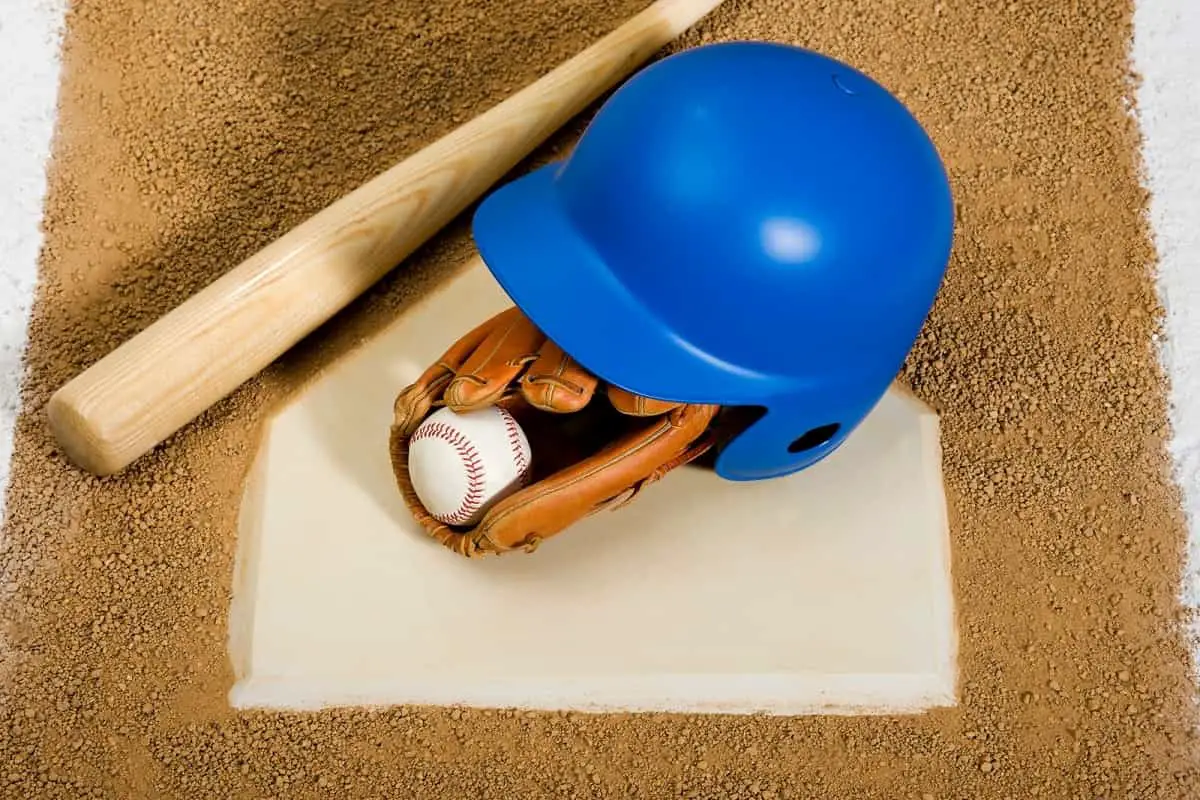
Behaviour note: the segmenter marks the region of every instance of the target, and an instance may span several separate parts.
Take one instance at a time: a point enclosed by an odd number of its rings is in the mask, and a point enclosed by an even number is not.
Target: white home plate
[[[465,273],[402,315],[392,328],[343,361],[273,420],[246,491],[229,640],[237,679],[230,696],[234,706],[308,709],[334,705],[445,704],[546,709],[795,714],[909,712],[955,703],[956,650],[948,538],[936,415],[907,395],[894,389],[839,451],[808,471],[767,483],[731,483],[696,467],[677,471],[619,510],[598,514],[545,543],[535,553],[466,560],[426,538],[410,520],[393,481],[386,448],[393,396],[461,334],[510,303],[477,261]]]

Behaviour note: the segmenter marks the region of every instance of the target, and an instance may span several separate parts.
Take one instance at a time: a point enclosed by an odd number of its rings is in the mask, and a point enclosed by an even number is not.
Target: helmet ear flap
[[[839,447],[873,407],[873,402],[847,407],[835,403],[823,404],[812,403],[810,397],[798,397],[794,403],[784,402],[778,404],[726,407],[717,424],[717,445],[712,467],[721,477],[732,480],[759,480],[791,474],[822,460]]]
[[[736,437],[763,417],[767,410],[764,406],[754,406],[724,407],[718,423],[719,441],[721,446]],[[835,422],[817,426],[806,431],[791,441],[787,447],[787,453],[798,454],[819,447],[834,438],[843,426]]]
[[[840,423],[830,423],[810,429],[792,441],[787,448],[788,453],[797,454],[821,446],[834,437],[841,428]]]

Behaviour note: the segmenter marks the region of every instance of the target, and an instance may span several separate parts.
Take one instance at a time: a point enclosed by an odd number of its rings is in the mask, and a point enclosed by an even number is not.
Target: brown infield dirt
[[[584,715],[412,708],[303,714],[233,713],[227,706],[226,620],[239,492],[264,414],[318,370],[368,337],[470,254],[469,229],[463,217],[339,318],[125,474],[102,480],[82,475],[57,452],[43,418],[51,391],[214,278],[337,197],[550,69],[646,5],[645,0],[300,2],[280,0],[76,0],[68,21],[61,113],[45,219],[46,236],[0,568],[4,637],[0,647],[0,793],[6,798],[584,798],[1183,798],[1200,796],[1200,773],[1184,612],[1176,601],[1186,534],[1164,449],[1169,434],[1154,342],[1159,318],[1127,69],[1132,14],[1128,3],[732,0],[669,49],[740,37],[804,44],[865,69],[904,99],[932,133],[950,168],[959,206],[957,249],[938,303],[904,374],[916,392],[942,413],[961,642],[961,706],[897,719]],[[582,129],[582,118],[554,138],[531,163],[562,154]]]

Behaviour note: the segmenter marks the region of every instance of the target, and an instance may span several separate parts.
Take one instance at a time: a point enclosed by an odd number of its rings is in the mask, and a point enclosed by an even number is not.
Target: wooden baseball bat
[[[78,466],[97,475],[114,474],[145,454],[248,380],[355,299],[459,214],[559,128],[660,49],[720,5],[723,0],[658,0],[611,32],[546,75],[334,202],[231,270],[87,369],[56,392],[47,405],[48,422],[66,456]]]

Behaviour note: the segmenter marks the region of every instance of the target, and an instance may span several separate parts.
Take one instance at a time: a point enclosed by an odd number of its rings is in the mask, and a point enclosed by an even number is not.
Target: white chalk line
[[[1142,0],[1135,5],[1132,66],[1142,79],[1135,95],[1137,118],[1143,134],[1143,180],[1150,192],[1149,215],[1158,256],[1157,287],[1165,311],[1164,336],[1158,351],[1167,377],[1172,433],[1170,453],[1189,531],[1187,559],[1179,593],[1183,603],[1193,609],[1200,607],[1200,494],[1200,64],[1195,57],[1200,36],[1200,4],[1165,0]],[[1193,649],[1194,669],[1200,664],[1200,646]]]
[[[42,245],[41,221],[46,190],[46,167],[55,123],[60,64],[59,54],[66,0],[0,0],[0,84],[5,90],[0,96],[0,172],[5,184],[0,194],[0,526],[4,519],[4,505],[10,474],[14,429],[19,408],[28,322],[37,279],[38,256]]]

